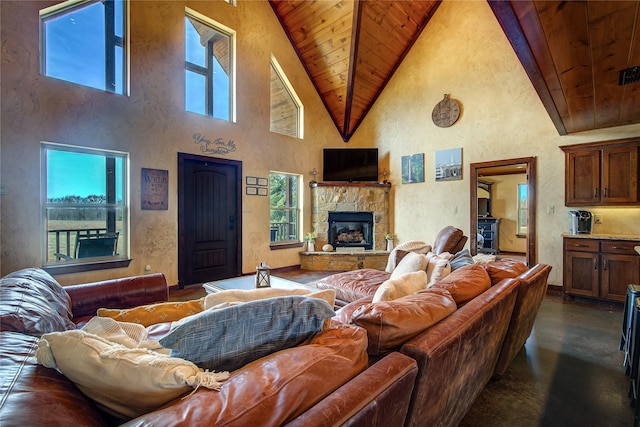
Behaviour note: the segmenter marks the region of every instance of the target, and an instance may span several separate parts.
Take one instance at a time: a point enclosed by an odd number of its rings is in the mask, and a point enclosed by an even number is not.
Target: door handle
[[[230,231],[234,231],[236,227],[236,216],[232,215],[230,216],[229,217],[229,229]]]
[[[603,270],[606,271],[608,267],[608,260],[605,260],[604,263]]]
[[[598,261],[596,260],[594,260],[594,270],[597,270]]]

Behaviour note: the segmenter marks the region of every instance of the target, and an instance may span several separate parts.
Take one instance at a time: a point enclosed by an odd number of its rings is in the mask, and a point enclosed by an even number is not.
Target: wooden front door
[[[241,248],[241,162],[179,153],[178,158],[178,178],[179,198],[178,226],[179,288],[187,285],[238,276],[240,272]]]

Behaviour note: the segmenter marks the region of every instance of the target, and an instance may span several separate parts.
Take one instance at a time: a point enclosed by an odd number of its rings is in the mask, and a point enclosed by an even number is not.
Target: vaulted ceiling
[[[491,8],[529,77],[559,134],[564,134],[640,122],[640,83],[619,85],[621,70],[626,69],[631,81],[640,80],[640,39],[639,18],[640,0],[622,1],[487,0]],[[350,139],[440,4],[440,0],[268,0],[345,142]]]

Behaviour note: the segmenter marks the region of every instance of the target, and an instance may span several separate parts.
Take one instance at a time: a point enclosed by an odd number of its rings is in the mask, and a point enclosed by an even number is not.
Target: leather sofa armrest
[[[74,318],[86,316],[95,316],[98,308],[129,308],[152,303],[168,301],[168,286],[165,276],[160,273],[101,281],[92,283],[68,286],[64,288],[71,297],[72,305],[72,311]]]
[[[317,404],[286,425],[290,427],[298,426],[303,427],[319,427],[333,425],[365,425],[370,427],[381,426],[400,426],[404,424],[417,372],[417,366],[414,360],[395,351],[381,359]]]

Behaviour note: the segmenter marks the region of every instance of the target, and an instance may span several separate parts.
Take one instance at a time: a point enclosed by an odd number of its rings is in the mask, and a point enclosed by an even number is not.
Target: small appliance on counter
[[[593,216],[591,212],[582,210],[577,211],[569,211],[569,234],[590,234],[592,227],[592,220]]]

